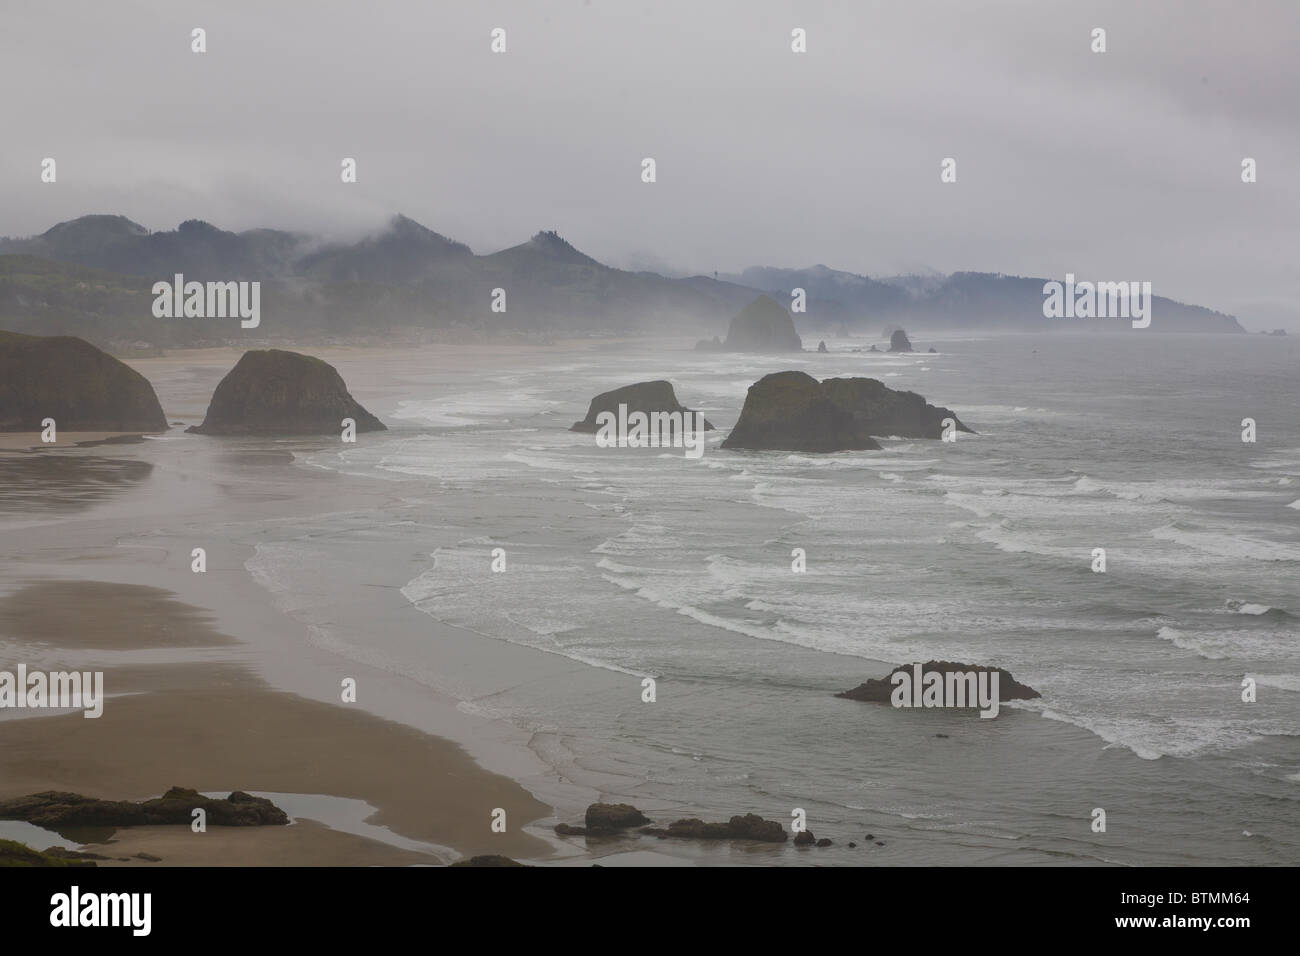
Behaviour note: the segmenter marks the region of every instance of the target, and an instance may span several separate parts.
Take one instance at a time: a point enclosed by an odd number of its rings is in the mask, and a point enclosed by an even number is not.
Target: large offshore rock
[[[338,434],[344,418],[354,419],[357,432],[385,430],[386,426],[359,404],[350,394],[336,369],[321,359],[285,350],[249,350],[216,387],[202,425],[188,427],[187,432],[211,435],[289,434]]]
[[[44,418],[53,418],[59,430],[160,432],[168,429],[167,421],[151,383],[137,371],[80,338],[69,336],[37,336],[0,331],[0,431],[42,431]]]

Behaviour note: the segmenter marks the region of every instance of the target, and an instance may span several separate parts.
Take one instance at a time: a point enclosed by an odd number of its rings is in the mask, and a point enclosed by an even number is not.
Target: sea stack
[[[874,450],[882,447],[855,423],[851,414],[833,402],[816,379],[800,370],[768,374],[750,387],[738,422],[721,446],[725,449],[772,449],[812,452],[829,452],[845,450]]]
[[[271,349],[247,351],[217,386],[202,424],[188,428],[188,432],[210,435],[339,434],[343,418],[355,420],[357,432],[387,430],[385,426],[351,396],[337,370],[323,360],[291,351]]]
[[[907,335],[901,328],[893,332],[891,336],[889,352],[914,352],[913,347]]]
[[[152,386],[143,375],[83,339],[69,336],[37,336],[0,331],[0,432],[42,431],[45,418],[53,419],[58,430],[132,432],[166,432],[168,423]]]
[[[720,447],[734,449],[777,450],[820,452],[880,449],[874,437],[943,438],[945,419],[951,419],[953,430],[973,433],[950,409],[931,405],[916,393],[892,390],[877,380],[866,378],[835,378],[820,382],[803,372],[789,371],[767,375],[750,387],[739,420]]]
[[[570,431],[593,433],[599,432],[597,417],[602,412],[608,412],[618,417],[620,405],[625,405],[628,414],[639,411],[648,415],[655,412],[664,413],[681,413],[685,422],[685,416],[694,414],[693,410],[687,408],[678,402],[672,385],[665,379],[633,384],[599,394],[591,401],[586,418],[571,425]],[[714,426],[705,419],[704,430],[713,430]]]
[[[728,351],[753,352],[789,352],[802,351],[802,341],[797,333],[790,313],[772,298],[766,295],[761,295],[732,318],[723,348]]]

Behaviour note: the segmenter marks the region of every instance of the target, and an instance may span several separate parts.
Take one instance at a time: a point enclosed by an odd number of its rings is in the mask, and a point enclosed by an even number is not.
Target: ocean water
[[[780,357],[698,354],[675,343],[556,353],[532,366],[434,376],[405,374],[363,399],[393,430],[302,456],[298,464],[392,489],[383,516],[318,515],[308,534],[281,527],[248,564],[289,610],[310,579],[356,580],[344,540],[413,553],[418,573],[392,584],[415,610],[489,641],[514,642],[568,658],[592,670],[591,688],[526,681],[481,700],[458,675],[430,668],[431,646],[318,622],[321,643],[460,697],[464,708],[524,727],[554,780],[639,804],[661,819],[757,812],[787,822],[796,807],[835,847],[808,853],[655,846],[719,862],[920,863],[1300,863],[1300,347],[1266,337],[1129,335],[925,339],[939,354],[866,354],[864,339],[830,342],[831,353]],[[822,455],[720,450],[753,381],[789,367],[820,377],[868,375],[950,407],[976,432],[953,443],[889,439],[882,451]],[[1002,666],[1044,695],[983,721],[973,712],[901,711],[832,696],[900,663],[934,658]],[[678,449],[599,449],[591,436],[566,431],[599,391],[654,378],[670,378],[681,401],[719,426],[699,460]],[[505,549],[507,571],[491,573],[491,550]],[[641,701],[642,678],[656,679],[656,702]],[[1240,440],[1245,417],[1257,421],[1257,442]],[[1093,548],[1106,549],[1106,573],[1092,572]],[[1106,833],[1091,829],[1094,808],[1107,810]],[[807,572],[792,571],[792,551],[804,549]],[[1258,700],[1242,701],[1244,678],[1254,679]]]

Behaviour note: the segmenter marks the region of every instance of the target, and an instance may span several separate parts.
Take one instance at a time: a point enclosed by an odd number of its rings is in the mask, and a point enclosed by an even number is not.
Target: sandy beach
[[[293,466],[293,453],[247,443],[203,442],[203,450],[242,480],[220,481],[194,456],[154,457],[154,464],[113,456],[115,443],[83,445],[114,436],[68,432],[54,446],[40,444],[39,435],[7,435],[0,453],[6,523],[0,532],[0,647],[5,662],[26,662],[30,668],[104,670],[107,700],[102,718],[86,720],[80,712],[35,716],[10,710],[0,722],[0,799],[57,789],[107,799],[148,799],[174,785],[221,793],[237,789],[270,794],[312,794],[363,801],[374,809],[365,822],[402,838],[389,843],[330,828],[306,817],[286,828],[209,828],[202,836],[180,826],[121,829],[105,845],[86,848],[115,857],[144,852],[163,858],[161,865],[395,865],[447,863],[464,856],[492,853],[535,860],[550,856],[554,844],[524,829],[554,812],[508,776],[484,768],[457,743],[342,701],[338,681],[309,681],[314,699],[268,684],[245,639],[275,631],[284,647],[301,642],[301,627],[276,608],[241,566],[249,551],[232,541],[207,539],[209,570],[192,573],[188,547],[170,542],[122,547],[124,535],[163,537],[206,516],[238,525],[316,509],[345,482]],[[170,421],[200,421],[212,386],[240,354],[220,348],[132,362],[153,382]],[[461,369],[474,357],[493,363],[526,360],[531,349],[450,347],[430,353]],[[440,701],[432,711],[464,724],[452,701]],[[356,350],[322,348],[315,353],[337,363]],[[370,505],[349,488],[339,507]],[[505,810],[506,832],[492,831],[493,812]],[[366,668],[349,670],[367,696]],[[399,366],[410,354],[397,352],[382,358]],[[32,525],[41,526],[40,547],[33,547]],[[285,660],[284,672],[303,673],[293,660]],[[424,714],[425,729],[439,718]]]

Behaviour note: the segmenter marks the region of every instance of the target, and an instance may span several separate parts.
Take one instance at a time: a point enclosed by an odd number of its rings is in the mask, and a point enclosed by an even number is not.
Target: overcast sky
[[[197,217],[233,231],[262,225],[355,236],[400,211],[482,254],[553,228],[579,248],[609,264],[701,272],[818,264],[874,275],[926,269],[1153,282],[1154,293],[1235,313],[1248,328],[1300,325],[1300,2],[1063,2],[712,0],[274,0],[4,0],[0,10],[0,75],[6,95],[0,148],[0,235],[29,235],[86,212],[121,213],[155,230]],[[358,183],[340,183],[340,159],[358,161]],[[1241,183],[1242,157],[1258,160],[1258,183]],[[40,182],[41,159],[56,158],[58,183]],[[193,27],[207,29],[207,53],[189,52]],[[1090,52],[1092,28],[1106,28],[1108,53]],[[791,29],[807,30],[807,54],[791,53]],[[939,182],[944,157],[957,159],[957,183]],[[506,29],[507,53],[489,51],[494,27]],[[641,182],[642,158],[656,159],[658,182]]]

